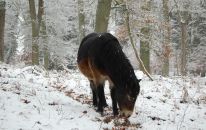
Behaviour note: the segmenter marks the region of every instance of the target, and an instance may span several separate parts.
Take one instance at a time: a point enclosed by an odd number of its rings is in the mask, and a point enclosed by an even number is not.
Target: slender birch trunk
[[[3,63],[4,59],[4,36],[5,22],[5,14],[6,8],[5,10],[6,2],[1,0],[0,1],[0,61],[2,61]]]

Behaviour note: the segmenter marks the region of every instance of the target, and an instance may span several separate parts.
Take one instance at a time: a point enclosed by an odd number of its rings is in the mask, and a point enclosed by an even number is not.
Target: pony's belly
[[[97,68],[93,65],[91,64],[91,60],[88,58],[84,58],[86,59],[82,59],[78,64],[78,67],[79,69],[83,74],[85,76],[90,80],[94,81],[94,83],[97,84],[95,85],[102,84],[106,81],[104,80],[107,80],[111,83],[109,84],[114,84],[111,81],[109,77],[104,70],[101,70]]]

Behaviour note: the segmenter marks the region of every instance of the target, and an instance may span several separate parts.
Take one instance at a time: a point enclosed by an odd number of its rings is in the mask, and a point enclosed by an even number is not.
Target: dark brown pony
[[[118,109],[117,104],[120,110],[120,115],[128,117],[132,114],[134,108],[135,102],[140,90],[139,81],[136,77],[132,66],[127,58],[123,52],[121,47],[118,41],[114,36],[109,33],[91,33],[84,38],[81,43],[78,52],[78,56],[77,60],[79,69],[89,80],[93,95],[93,102],[94,106],[97,106],[97,111],[103,114],[103,109],[107,104],[105,99],[104,90],[104,84],[107,79],[110,85],[111,94],[113,111],[113,115],[118,115]]]

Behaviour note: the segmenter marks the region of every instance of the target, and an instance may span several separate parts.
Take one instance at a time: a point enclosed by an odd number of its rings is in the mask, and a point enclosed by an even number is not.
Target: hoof
[[[106,107],[108,107],[108,105],[109,104],[105,103],[103,105],[104,109]]]
[[[97,107],[97,102],[94,102],[93,100],[93,106],[96,107]]]
[[[94,107],[97,107],[97,104],[93,104]]]
[[[97,108],[97,110],[95,111],[99,112],[103,112],[103,109]]]
[[[118,116],[120,114],[117,112],[112,114],[115,116]]]
[[[118,110],[113,110],[113,114],[114,116],[118,116],[119,114]]]
[[[101,110],[97,109],[96,112],[98,112],[102,117],[104,113],[103,114],[103,110]]]

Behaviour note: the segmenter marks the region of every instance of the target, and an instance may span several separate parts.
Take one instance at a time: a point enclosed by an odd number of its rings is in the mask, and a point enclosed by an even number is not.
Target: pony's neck
[[[135,78],[134,70],[131,64],[121,49],[117,45],[116,49],[110,49],[108,56],[106,57],[108,62],[106,64],[109,75],[111,79],[116,86],[124,86],[128,84],[129,82],[133,82],[136,77]]]

